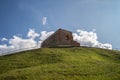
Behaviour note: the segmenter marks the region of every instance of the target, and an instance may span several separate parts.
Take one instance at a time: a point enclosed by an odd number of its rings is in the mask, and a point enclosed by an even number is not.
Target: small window
[[[69,36],[67,34],[65,38],[67,40],[69,40]]]

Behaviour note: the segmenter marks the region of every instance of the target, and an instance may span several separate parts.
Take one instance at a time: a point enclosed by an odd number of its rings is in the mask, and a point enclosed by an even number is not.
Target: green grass
[[[44,48],[35,50],[25,51],[14,54],[4,56],[0,56],[0,80],[120,80],[120,52],[118,51],[113,50],[109,50],[94,48],[76,47],[72,48]]]

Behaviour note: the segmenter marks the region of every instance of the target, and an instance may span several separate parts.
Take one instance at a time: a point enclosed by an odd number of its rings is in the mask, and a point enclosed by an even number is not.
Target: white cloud
[[[43,41],[55,32],[53,31],[48,32],[46,31],[42,31],[41,33],[40,40]]]
[[[17,49],[31,48],[37,46],[37,44],[35,40],[31,39],[24,39],[20,37],[16,36],[13,36],[13,38],[9,40],[9,44],[10,44],[16,48]]]
[[[27,35],[29,38],[36,39],[34,38],[41,36],[37,33],[36,33],[34,29],[29,29],[29,31]]]
[[[1,45],[0,46],[0,55],[4,55],[9,53],[10,52],[8,51],[15,50],[14,46],[10,45],[12,46],[8,46],[5,44]]]
[[[98,39],[97,35],[94,31],[94,30],[89,32],[87,31],[81,30],[77,30],[77,33],[73,33],[73,38],[74,40],[79,42],[81,46],[84,46],[95,47],[108,49],[112,49],[112,45],[108,43],[103,44],[103,43],[100,42],[96,39]]]
[[[17,36],[13,36],[13,38],[9,40],[9,46],[5,44],[4,45],[0,45],[0,56],[2,54],[3,55],[16,52],[27,50],[38,48],[37,46],[37,42],[33,39],[29,38],[30,39],[24,39],[20,37]]]
[[[38,48],[38,44],[36,40],[35,42],[35,38],[39,37],[40,34],[37,33],[33,30],[35,29],[29,29],[27,36],[29,38],[25,39],[22,39],[24,38],[14,35],[16,36],[12,36],[14,37],[8,40],[9,45],[3,44],[5,45],[0,45],[0,54],[5,53],[3,54],[8,54],[12,52],[16,52],[17,51],[18,52],[23,50],[27,50],[31,49]]]
[[[0,45],[0,49],[3,48],[3,49],[8,47],[7,46],[5,43],[4,45]]]
[[[102,44],[104,43],[99,43],[98,46],[100,48],[108,49],[112,49],[112,45],[110,43],[106,43]]]
[[[42,25],[46,25],[47,23],[47,17],[43,17],[42,20]]]
[[[4,37],[4,38],[1,39],[1,41],[8,41],[8,39]]]
[[[38,43],[37,48],[41,48],[41,45],[43,41],[39,40],[41,41],[38,41]]]

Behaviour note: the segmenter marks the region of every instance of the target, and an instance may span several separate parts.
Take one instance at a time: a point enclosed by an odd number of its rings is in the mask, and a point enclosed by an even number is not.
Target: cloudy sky
[[[120,49],[120,39],[119,35],[120,31],[120,21],[120,0],[0,0],[0,52],[2,52],[6,50],[11,50],[25,48],[37,46],[40,46],[40,43],[47,37],[59,28],[61,28],[69,30],[73,32],[74,40],[78,41],[79,42],[83,45],[94,47]]]

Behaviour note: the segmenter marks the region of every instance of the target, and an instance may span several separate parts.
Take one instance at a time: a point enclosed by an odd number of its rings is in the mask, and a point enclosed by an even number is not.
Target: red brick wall
[[[72,32],[61,29],[58,30],[52,35],[44,41],[43,42],[41,47],[53,47],[66,46],[80,46],[80,44],[75,41],[73,41],[73,39]]]

